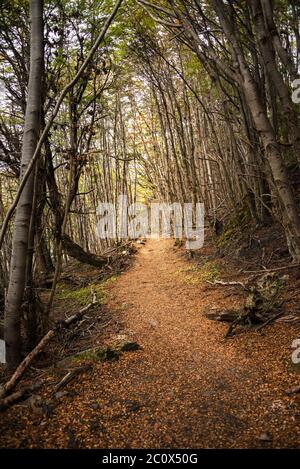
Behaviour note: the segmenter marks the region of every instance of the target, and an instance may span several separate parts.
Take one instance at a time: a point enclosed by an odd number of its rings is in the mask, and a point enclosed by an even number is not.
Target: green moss
[[[203,281],[212,281],[212,282],[219,279],[220,277],[220,269],[219,265],[214,262],[209,262],[208,260],[203,266],[200,273],[200,279]]]
[[[91,291],[91,286],[81,288],[77,289],[63,288],[58,292],[58,299],[61,300],[70,300],[81,305],[85,305],[85,304],[89,303],[92,294]]]
[[[185,270],[188,272],[200,272],[202,268],[200,267],[198,266],[200,265],[195,264]]]
[[[71,359],[74,362],[78,362],[84,360],[94,360],[95,358],[95,352],[94,350],[90,350],[83,353],[80,353],[77,355],[72,356]]]
[[[185,276],[185,282],[189,284],[195,285],[200,283],[201,279],[199,277],[191,276],[193,275],[189,275]]]
[[[118,277],[117,275],[113,275],[106,280],[100,283],[96,284],[91,284],[85,287],[79,288],[72,288],[68,286],[63,285],[59,285],[57,297],[59,301],[65,301],[83,306],[87,304],[91,301],[93,293],[96,293],[97,300],[103,304],[105,304],[107,300],[107,293],[106,288],[112,283],[116,281]]]
[[[196,263],[193,264],[191,262],[188,267],[184,267],[176,270],[175,273],[179,275],[179,274],[194,273],[201,272],[202,269],[203,268]]]
[[[97,297],[97,301],[101,301],[102,304],[105,300],[106,295],[101,284],[100,285],[94,284],[96,285],[89,285],[89,286],[72,290],[73,289],[61,289],[58,293],[58,299],[62,301],[69,301],[77,304],[81,306],[88,304],[91,300],[92,296],[92,292],[95,292]]]
[[[88,350],[84,352],[82,352],[72,357],[72,361],[76,362],[84,360],[89,360],[98,362],[111,361],[117,361],[121,353],[121,351],[114,349],[110,347],[102,347],[104,348],[99,347],[94,349]]]
[[[227,228],[229,229],[224,230],[221,236],[218,238],[216,243],[219,248],[226,246],[232,238],[233,233],[234,235],[234,230],[231,228]]]
[[[232,239],[236,239],[245,228],[250,223],[251,219],[251,215],[249,209],[247,205],[240,209],[236,215],[230,219],[228,223],[221,236],[219,236],[216,243],[219,248],[225,247]]]
[[[204,281],[213,281],[219,279],[220,275],[220,268],[218,264],[213,261],[207,261],[202,266],[194,265],[189,268],[184,270],[184,272],[192,272],[192,275],[185,275],[185,282],[191,284],[198,284]]]
[[[118,275],[116,274],[114,275],[113,275],[101,283],[102,287],[108,286],[110,283],[114,283],[118,278]]]

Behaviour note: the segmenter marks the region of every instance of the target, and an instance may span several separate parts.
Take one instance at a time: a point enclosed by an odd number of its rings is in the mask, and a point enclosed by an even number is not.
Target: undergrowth
[[[242,237],[244,231],[251,221],[251,215],[248,207],[244,207],[238,211],[238,213],[229,220],[222,234],[218,238],[216,242],[218,248],[226,247],[231,241],[236,239]]]
[[[207,261],[201,266],[195,264],[187,269],[184,270],[184,272],[193,272],[189,275],[185,275],[185,282],[191,284],[197,284],[204,281],[210,281],[212,282],[220,278],[221,270],[219,265],[214,261]]]
[[[57,299],[61,301],[65,301],[82,306],[88,304],[91,300],[94,294],[96,295],[96,299],[103,304],[105,304],[107,300],[107,293],[106,289],[110,283],[116,281],[118,275],[114,275],[102,282],[90,284],[87,286],[79,288],[75,288],[71,286],[67,286],[64,284],[59,284],[58,290]]]

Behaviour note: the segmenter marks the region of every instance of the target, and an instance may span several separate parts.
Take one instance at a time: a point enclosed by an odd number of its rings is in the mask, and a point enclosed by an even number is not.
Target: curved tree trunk
[[[92,253],[86,251],[79,245],[72,240],[66,233],[63,237],[62,242],[64,251],[70,256],[81,262],[97,267],[102,267],[107,263],[108,259],[105,257],[100,257]]]

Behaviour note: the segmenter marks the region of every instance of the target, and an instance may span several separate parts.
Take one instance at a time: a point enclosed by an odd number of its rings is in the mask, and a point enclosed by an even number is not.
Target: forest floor
[[[120,331],[140,344],[142,349],[122,354],[119,360],[112,362],[92,361],[92,370],[80,376],[67,386],[59,398],[54,398],[50,383],[41,393],[43,399],[49,403],[48,412],[35,412],[32,407],[20,403],[2,414],[0,447],[111,448],[227,448],[300,447],[300,394],[286,395],[286,390],[300,383],[300,373],[291,365],[292,342],[299,334],[299,325],[276,322],[260,331],[247,331],[228,339],[224,338],[228,325],[206,319],[204,313],[217,309],[237,307],[241,302],[241,292],[233,287],[209,285],[197,265],[185,258],[182,249],[176,248],[171,240],[148,240],[146,245],[140,247],[131,268],[108,285],[108,298],[106,307],[121,323]]]

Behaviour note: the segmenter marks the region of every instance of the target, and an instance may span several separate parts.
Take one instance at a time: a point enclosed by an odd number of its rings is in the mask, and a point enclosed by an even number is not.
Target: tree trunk
[[[238,40],[233,27],[226,15],[224,11],[224,4],[222,0],[211,0],[219,17],[221,25],[232,47],[240,73],[241,79],[241,83],[250,112],[257,131],[260,136],[270,167],[282,212],[282,218],[288,247],[291,255],[296,262],[300,262],[300,218],[296,198],[293,192],[289,179],[287,169],[283,160],[282,153],[266,111],[256,82],[252,75],[245,59],[241,45]]]
[[[272,49],[272,44],[265,27],[264,19],[262,9],[261,11],[259,0],[254,0],[252,4],[254,23],[265,68],[270,80],[274,85],[280,100],[283,113],[284,114],[289,127],[292,139],[294,150],[295,159],[298,160],[298,164],[300,165],[300,128],[298,124],[298,117],[295,111],[288,87],[284,82],[282,75],[278,69],[274,52]]]
[[[20,314],[24,293],[26,277],[26,266],[30,220],[31,216],[34,180],[34,173],[32,172],[27,181],[19,201],[16,212],[12,248],[12,253],[9,282],[6,301],[5,314],[5,334],[7,363],[9,367],[15,367],[21,359],[21,319]],[[30,162],[35,150],[39,136],[40,128],[40,120],[42,101],[42,92],[44,61],[43,14],[43,0],[31,0],[30,5],[31,34],[30,45],[30,70],[23,139],[22,143],[21,170],[20,178],[22,178]]]
[[[94,254],[86,251],[80,246],[76,243],[66,234],[65,234],[62,239],[63,248],[68,255],[83,263],[85,263],[97,267],[102,267],[106,265],[108,261],[106,257],[101,257]]]

